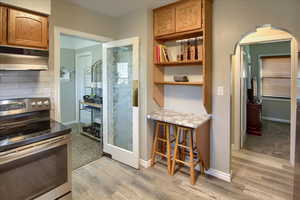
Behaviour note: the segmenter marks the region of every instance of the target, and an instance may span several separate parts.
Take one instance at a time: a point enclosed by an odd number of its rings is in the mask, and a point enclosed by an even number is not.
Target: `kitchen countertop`
[[[0,140],[0,152],[6,151],[15,148],[22,146],[23,146],[37,142],[48,139],[68,134],[72,133],[71,132],[71,128],[53,120],[51,120],[50,125],[50,129],[30,134],[26,134],[22,135],[22,134],[15,136],[11,137],[7,136],[6,138]]]
[[[211,115],[210,115],[206,113],[201,114],[185,113],[168,110],[162,109],[149,113],[147,116],[148,119],[165,122],[168,123],[182,126],[195,129],[202,125],[204,123],[211,119]]]

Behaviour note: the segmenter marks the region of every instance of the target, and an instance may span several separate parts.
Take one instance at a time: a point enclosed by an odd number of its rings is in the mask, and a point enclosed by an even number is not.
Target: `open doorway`
[[[74,36],[61,34],[60,37],[60,94],[61,122],[72,127],[72,168],[74,170],[100,158],[103,152],[102,138],[102,54],[102,43],[97,41]]]
[[[110,38],[95,35],[76,31],[59,27],[54,27],[54,87],[53,91],[54,105],[52,109],[55,120],[71,125],[75,136],[92,140],[96,148],[89,144],[81,145],[73,141],[73,148],[72,157],[73,163],[71,168],[76,169],[93,161],[101,157],[104,153],[113,159],[138,169],[139,165],[139,93],[139,38],[135,37],[114,41]],[[63,57],[62,42],[64,37],[72,37],[72,44],[76,44],[75,40],[79,40],[84,43],[89,45],[83,48],[81,47],[73,53],[72,59],[75,70],[69,69],[62,64]],[[72,83],[73,93],[73,106],[69,109],[64,110],[64,106],[70,106],[71,102],[66,100],[70,95],[64,91],[63,82]],[[63,112],[68,113],[73,109],[72,119],[65,120]],[[78,51],[92,46],[97,46],[95,52],[95,56],[92,49],[88,51]],[[91,153],[93,156],[87,156],[83,153]],[[124,126],[129,127],[124,131]]]
[[[291,46],[291,41],[276,41],[265,43],[254,43],[242,46],[244,73],[243,93],[244,97],[242,102],[245,113],[243,116],[243,129],[246,129],[241,136],[242,147],[243,149],[287,160],[290,160],[290,148],[291,90],[291,58],[290,54]]]
[[[294,164],[295,149],[296,107],[298,51],[298,45],[296,40],[292,35],[285,31],[273,27],[269,25],[265,25],[256,29],[256,31],[248,34],[239,41],[235,49],[235,53],[232,57],[232,80],[231,105],[231,134],[232,148],[235,153],[241,150],[246,150],[246,157],[253,151],[254,158],[258,157],[279,159],[287,163]]]

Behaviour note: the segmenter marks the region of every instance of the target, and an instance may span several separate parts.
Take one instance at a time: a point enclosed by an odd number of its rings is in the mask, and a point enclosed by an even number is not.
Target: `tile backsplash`
[[[51,97],[51,76],[49,71],[0,71],[0,99],[18,98],[27,97]]]

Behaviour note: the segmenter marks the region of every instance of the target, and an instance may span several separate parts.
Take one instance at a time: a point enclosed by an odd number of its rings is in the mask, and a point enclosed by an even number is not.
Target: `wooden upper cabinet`
[[[37,15],[10,8],[8,8],[8,19],[7,23],[8,33],[8,44],[11,45],[23,46],[41,48],[48,48],[48,18],[44,16]]]
[[[6,44],[7,39],[6,35],[7,31],[7,27],[6,20],[7,14],[6,10],[7,11],[5,7],[1,7],[0,5],[0,44]]]
[[[184,0],[186,1],[179,2],[176,7],[176,32],[180,32],[193,30],[202,28],[202,0]]]
[[[165,35],[175,33],[175,7],[173,6],[169,6],[160,8],[154,10],[154,35],[157,36]]]

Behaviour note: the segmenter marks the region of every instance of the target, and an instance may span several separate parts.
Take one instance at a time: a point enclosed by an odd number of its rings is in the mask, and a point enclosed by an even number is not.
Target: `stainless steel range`
[[[71,130],[57,122],[50,120],[50,100],[47,98],[28,98],[22,99],[0,100],[0,194],[0,200],[53,200],[70,196],[71,188],[71,175],[70,148],[71,143],[70,134]]]

